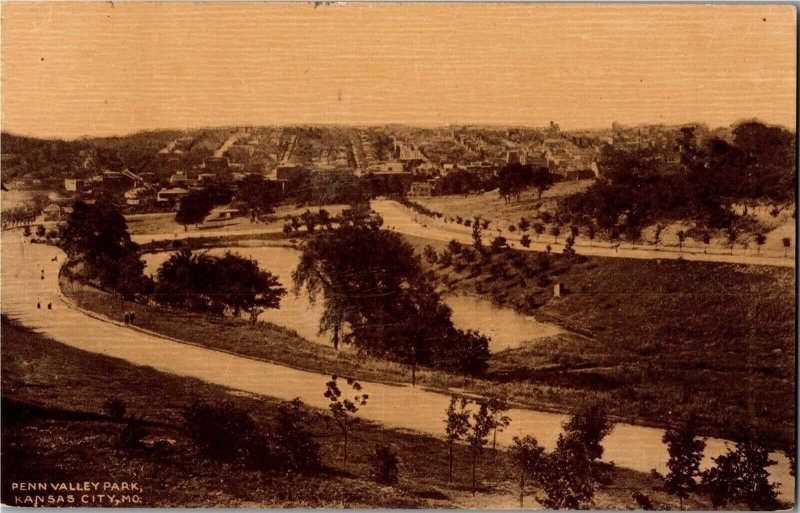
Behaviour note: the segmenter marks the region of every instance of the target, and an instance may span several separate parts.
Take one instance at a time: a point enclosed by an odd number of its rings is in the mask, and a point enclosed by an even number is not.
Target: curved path
[[[323,396],[328,375],[298,370],[173,341],[90,316],[70,307],[70,303],[61,295],[58,284],[58,270],[65,257],[60,250],[51,246],[26,243],[20,233],[7,231],[2,233],[2,309],[4,313],[43,334],[69,346],[114,357],[169,373],[192,377],[238,390],[288,400],[298,397],[311,406],[326,409],[328,400]],[[449,400],[447,395],[406,386],[402,387],[363,382],[364,390],[370,397],[369,403],[358,413],[360,417],[393,428],[404,428],[436,436],[443,436],[443,416]],[[666,448],[661,442],[663,430],[618,423],[611,435],[604,441],[605,459],[623,467],[645,472],[655,468],[665,472]],[[513,409],[508,413],[512,420],[510,428],[497,437],[501,445],[509,444],[513,436],[532,434],[546,447],[553,448],[565,416],[524,409]],[[788,465],[783,455],[774,455],[780,462],[774,473],[775,480],[781,484],[782,495],[790,497],[794,490],[793,480],[788,474]],[[723,440],[709,439],[706,452],[710,457],[724,451]],[[52,303],[52,310],[47,310],[47,303]]]
[[[687,248],[681,252],[663,248],[656,248],[648,246],[610,246],[604,243],[598,243],[590,246],[577,243],[574,248],[578,254],[599,257],[644,259],[677,259],[681,258],[685,260],[790,267],[795,267],[795,259],[764,255],[707,253],[693,252]],[[389,200],[373,200],[371,204],[373,209],[384,218],[383,228],[418,237],[447,242],[454,239],[463,243],[472,244],[472,229],[453,223],[445,223],[437,219],[421,215],[395,201]],[[504,236],[513,244],[514,249],[541,252],[547,251],[548,244],[553,252],[561,253],[565,244],[552,242],[552,236],[544,235],[539,236],[546,242],[532,242],[529,248],[521,247],[518,236],[503,232]],[[497,232],[491,228],[484,231],[484,242],[488,244]],[[562,243],[568,234],[562,234],[560,239]]]

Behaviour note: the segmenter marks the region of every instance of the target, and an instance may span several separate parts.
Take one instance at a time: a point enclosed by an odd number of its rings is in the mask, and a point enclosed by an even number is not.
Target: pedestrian
[[[47,306],[48,310],[52,310],[52,304],[50,301]]]
[[[37,301],[37,309],[41,309],[41,305],[39,301]]]
[[[124,321],[125,325],[128,325],[129,323],[129,313],[126,311],[124,315]]]
[[[135,312],[131,310],[129,320],[130,320],[130,324],[133,325],[135,320]]]

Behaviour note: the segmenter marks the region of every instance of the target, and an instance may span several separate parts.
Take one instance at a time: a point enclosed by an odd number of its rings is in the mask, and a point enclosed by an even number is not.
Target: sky
[[[615,121],[625,124],[702,122],[723,127],[746,117],[796,127],[796,14],[793,6],[747,5],[405,4],[331,4],[205,3],[43,2],[2,4],[0,94],[3,130],[33,136],[73,138],[88,135],[120,135],[144,129],[239,125],[329,123],[442,125],[471,123],[540,126],[553,120],[566,129],[607,127]]]

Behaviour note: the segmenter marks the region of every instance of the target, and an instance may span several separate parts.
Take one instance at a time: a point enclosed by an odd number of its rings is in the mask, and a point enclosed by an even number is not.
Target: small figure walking
[[[52,310],[52,304],[50,301],[47,306],[48,310]]]
[[[129,321],[131,325],[133,325],[135,320],[135,312],[133,311],[131,311],[129,315]]]
[[[124,315],[124,321],[125,325],[128,325],[130,322],[130,316],[129,312],[126,311]]]
[[[37,309],[41,309],[41,304],[38,300],[37,303]]]

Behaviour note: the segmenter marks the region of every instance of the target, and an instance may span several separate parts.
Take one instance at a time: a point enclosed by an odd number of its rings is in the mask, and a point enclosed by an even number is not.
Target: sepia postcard
[[[4,507],[649,510],[786,510],[796,507],[797,10],[785,4],[186,2],[4,2],[0,3],[0,175],[2,355],[0,501]]]

